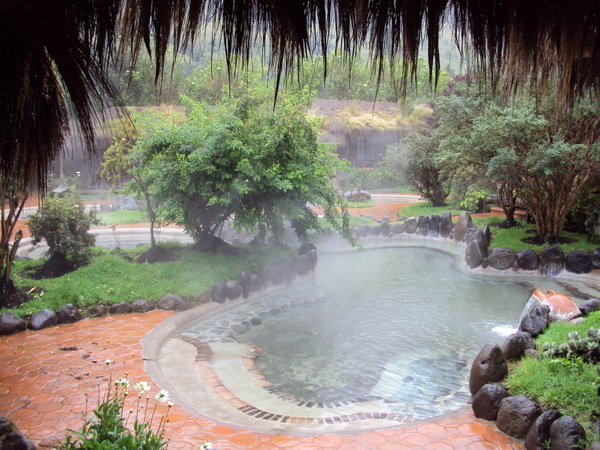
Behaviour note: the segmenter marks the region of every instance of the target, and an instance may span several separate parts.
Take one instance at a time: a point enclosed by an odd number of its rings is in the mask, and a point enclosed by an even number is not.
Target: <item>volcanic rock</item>
[[[501,349],[498,345],[494,344],[488,343],[482,349],[476,357],[470,371],[469,387],[471,395],[475,395],[484,384],[499,382],[508,374],[507,364]]]
[[[120,302],[109,306],[109,313],[112,314],[127,314],[132,312],[132,308],[130,304],[127,302]]]
[[[491,421],[495,421],[498,413],[501,401],[509,395],[507,390],[503,387],[497,384],[486,384],[474,395],[472,402],[472,407],[475,417]]]
[[[515,396],[505,398],[501,401],[496,423],[499,430],[517,439],[524,439],[529,430],[537,418],[541,415],[542,411],[540,407],[534,402],[524,396]]]
[[[550,411],[543,412],[535,421],[527,433],[524,443],[524,447],[528,450],[540,450],[544,449],[546,444],[550,439],[550,427],[554,421],[561,417],[561,413],[555,410],[548,410]]]
[[[556,276],[562,271],[564,267],[565,257],[564,253],[560,247],[555,245],[544,249],[540,257],[540,271],[542,275],[549,276]]]
[[[550,307],[546,305],[534,306],[530,308],[526,305],[525,310],[520,322],[519,330],[527,332],[532,336],[535,337],[544,331],[548,327],[550,319]]]
[[[131,307],[134,312],[147,312],[156,309],[156,307],[155,303],[153,303],[147,300],[142,298],[143,299],[138,299],[134,301],[131,303]]]
[[[581,444],[585,441],[586,435],[585,431],[581,425],[571,416],[562,416],[553,422],[550,427],[550,433],[551,449],[572,449],[581,448]]]
[[[170,311],[174,310],[179,311],[189,309],[190,306],[189,303],[180,297],[174,294],[167,294],[162,299],[158,301],[157,305],[158,309]]]
[[[449,211],[445,211],[442,215],[440,225],[440,234],[443,238],[447,238],[450,234],[454,227],[454,226],[451,219],[451,212]]]
[[[503,247],[495,247],[488,258],[488,262],[490,266],[496,269],[501,270],[505,270],[511,268],[514,264],[517,258],[516,253],[511,249]]]
[[[405,220],[404,226],[405,228],[405,232],[409,234],[414,234],[417,230],[418,225],[417,223],[417,219],[414,217],[410,217]]]
[[[459,216],[456,224],[454,228],[454,239],[457,241],[462,242],[464,238],[468,228],[473,228],[472,218],[468,212],[463,211]]]
[[[8,335],[16,333],[22,331],[26,328],[26,323],[23,319],[11,312],[7,312],[0,314],[0,335]]]
[[[565,261],[565,267],[567,271],[579,274],[591,272],[592,268],[592,255],[586,252],[582,251],[571,251],[567,253]]]
[[[79,321],[84,318],[83,314],[76,308],[71,304],[65,305],[56,312],[58,324],[74,323]]]
[[[429,220],[429,235],[432,237],[438,237],[440,233],[441,216],[437,214],[432,214]]]
[[[58,319],[55,312],[49,309],[43,309],[32,316],[29,323],[29,328],[33,330],[40,330],[49,327],[54,326],[58,324]]]
[[[517,253],[517,262],[519,267],[523,270],[538,270],[540,267],[540,259],[538,255],[533,249],[527,249]]]

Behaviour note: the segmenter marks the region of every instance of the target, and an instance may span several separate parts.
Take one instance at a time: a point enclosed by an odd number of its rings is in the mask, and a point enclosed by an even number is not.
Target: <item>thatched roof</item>
[[[420,44],[426,37],[429,44],[428,54],[434,77],[439,68],[438,35],[444,21],[455,22],[457,41],[470,43],[478,64],[495,82],[504,73],[510,87],[530,81],[534,87],[543,87],[546,82],[557,83],[560,98],[566,100],[592,86],[597,92],[600,73],[600,2],[596,0],[302,0],[209,0],[21,0],[1,2],[0,10],[0,174],[12,174],[25,181],[37,176],[43,182],[48,163],[59,151],[70,116],[91,143],[93,132],[92,114],[115,96],[106,80],[107,64],[116,54],[119,41],[136,57],[145,46],[157,61],[157,79],[161,73],[168,44],[172,42],[179,48],[189,45],[207,20],[219,24],[218,33],[230,61],[247,59],[254,44],[259,43],[268,51],[273,69],[282,74],[304,57],[314,52],[326,54],[330,38],[335,38],[339,49],[353,56],[361,45],[366,45],[375,61],[383,61],[385,56],[402,56],[405,79],[413,73]]]

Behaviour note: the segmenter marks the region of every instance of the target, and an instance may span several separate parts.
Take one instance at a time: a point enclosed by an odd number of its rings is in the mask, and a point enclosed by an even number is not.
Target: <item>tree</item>
[[[389,169],[399,171],[404,174],[405,179],[416,188],[419,193],[434,206],[443,206],[448,193],[447,179],[437,166],[435,162],[435,158],[438,152],[439,140],[436,136],[428,132],[411,131],[402,138],[397,145],[387,147],[382,163]]]
[[[179,126],[157,124],[139,138],[133,151],[140,152],[148,163],[148,181],[154,201],[160,205],[159,214],[163,220],[180,224],[202,248],[210,248],[220,229],[231,217],[235,217],[234,226],[252,231],[264,242],[269,231],[277,243],[284,238],[285,220],[290,220],[300,240],[308,240],[308,230],[321,228],[316,214],[308,205],[318,205],[324,209],[326,218],[345,236],[350,238],[347,219],[344,215],[340,223],[340,209],[344,210],[344,202],[330,183],[336,171],[345,165],[333,154],[331,146],[317,143],[317,132],[301,107],[303,99],[282,97],[273,110],[272,97],[255,90],[240,99],[225,98],[216,107],[184,98],[187,121]]]
[[[0,183],[0,199],[2,199],[1,218],[0,251],[0,308],[6,307],[12,305],[17,305],[25,301],[25,296],[14,284],[11,278],[12,269],[20,241],[23,235],[22,230],[15,231],[19,218],[28,197],[23,191],[21,183],[16,179],[9,177],[4,177]]]
[[[35,214],[29,218],[27,225],[31,233],[33,246],[44,240],[48,246],[48,253],[52,262],[70,262],[68,271],[88,263],[91,255],[91,248],[95,243],[95,236],[88,233],[91,225],[99,223],[94,209],[86,213],[84,204],[78,197],[69,195],[62,198],[57,196],[46,198]]]
[[[572,109],[566,110],[560,107],[550,97],[537,105],[525,98],[515,98],[505,102],[481,92],[460,89],[435,101],[435,110],[439,120],[435,133],[441,139],[436,163],[457,185],[462,179],[483,186],[496,185],[501,203],[505,208],[508,225],[515,221],[512,215],[517,197],[523,201],[534,218],[539,240],[554,243],[558,242],[561,228],[569,211],[583,188],[599,168],[600,160],[599,144],[600,120],[592,103],[584,99],[576,101]]]

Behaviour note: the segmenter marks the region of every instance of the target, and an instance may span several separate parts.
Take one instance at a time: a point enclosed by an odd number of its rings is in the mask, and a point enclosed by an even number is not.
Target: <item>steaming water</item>
[[[327,302],[271,318],[238,337],[238,341],[261,347],[263,351],[256,363],[266,379],[283,392],[305,401],[322,402],[346,401],[368,396],[380,396],[391,402],[408,403],[424,407],[437,402],[464,386],[470,364],[482,345],[488,342],[501,342],[507,329],[516,328],[520,314],[529,297],[525,288],[518,283],[467,277],[451,268],[451,256],[429,249],[412,248],[382,250],[320,258],[317,270],[317,286],[327,293]]]
[[[527,289],[517,281],[468,276],[452,268],[452,256],[428,248],[393,248],[338,255],[321,255],[317,265],[316,282],[318,289],[310,287],[295,293],[275,294],[244,304],[203,319],[184,333],[206,342],[235,342],[253,345],[263,349],[255,364],[266,379],[281,392],[307,402],[327,403],[382,398],[394,409],[418,417],[428,417],[455,409],[468,400],[467,376],[473,359],[485,342],[500,342],[518,326],[519,317],[530,295]],[[537,288],[561,290],[550,281],[539,279],[532,281]],[[326,294],[326,302],[306,302],[305,298],[314,297],[319,289]]]

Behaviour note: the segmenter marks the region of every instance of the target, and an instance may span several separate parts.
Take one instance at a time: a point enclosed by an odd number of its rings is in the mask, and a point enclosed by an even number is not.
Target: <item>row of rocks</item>
[[[467,228],[472,226],[471,216],[460,214],[456,225],[453,224],[450,210],[440,215],[435,214],[428,216],[411,217],[407,218],[402,217],[396,222],[390,223],[388,218],[384,220],[378,225],[363,225],[359,227],[353,227],[351,231],[355,239],[371,236],[384,236],[405,234],[423,236],[447,238],[462,241],[466,233]],[[363,215],[366,217],[373,219],[373,216]]]
[[[44,309],[34,314],[27,320],[20,317],[11,312],[0,313],[0,336],[13,334],[27,329],[34,330],[39,330],[57,325],[77,322],[87,317],[93,318],[102,317],[108,314],[124,314],[138,312],[145,312],[156,309],[173,311],[186,310],[192,306],[190,302],[174,294],[167,294],[156,303],[150,302],[145,299],[139,299],[132,302],[122,302],[110,305],[96,305],[85,311],[71,304],[67,304],[58,310]],[[214,283],[210,295],[212,301],[223,303],[227,299],[235,299],[241,296],[246,298],[252,293],[256,293],[271,285],[291,284],[297,276],[304,276],[315,269],[317,261],[316,247],[312,243],[300,247],[298,258],[284,258],[276,265],[263,265],[258,274],[247,271],[241,271],[238,279]]]
[[[298,255],[295,259],[289,258],[282,258],[276,266],[265,264],[259,269],[258,273],[254,273],[247,270],[241,271],[238,279],[217,282],[213,284],[210,294],[211,300],[218,303],[223,303],[227,300],[235,300],[242,296],[245,298],[254,293],[258,293],[272,286],[288,285],[294,282],[297,277],[305,276],[315,270],[318,258],[316,248],[313,244],[305,244],[298,250]]]
[[[188,309],[191,305],[189,302],[174,294],[167,294],[162,299],[155,303],[150,302],[145,299],[139,299],[132,302],[122,302],[110,305],[97,305],[89,308],[84,315],[84,310],[78,308],[71,304],[68,304],[56,311],[49,309],[44,309],[34,314],[27,320],[20,317],[11,312],[7,312],[0,314],[0,335],[7,335],[23,331],[27,329],[34,330],[39,330],[57,325],[77,322],[87,317],[94,318],[100,317],[110,314],[122,314],[138,312],[145,312],[156,309],[169,310],[183,310]]]
[[[510,396],[507,390],[499,384],[508,374],[507,361],[519,360],[526,355],[535,353],[534,337],[542,333],[548,326],[553,315],[548,305],[542,304],[527,307],[522,316],[518,331],[506,338],[501,347],[495,344],[486,344],[476,357],[471,368],[469,386],[472,397],[472,406],[475,416],[486,420],[495,421],[499,430],[517,439],[524,439],[525,449],[543,449],[549,441],[552,448],[562,449],[577,448],[585,441],[586,436],[583,428],[572,416],[564,416],[556,410],[543,411],[537,403],[524,396]],[[584,303],[580,309],[583,315],[600,308],[600,302],[595,299]]]

